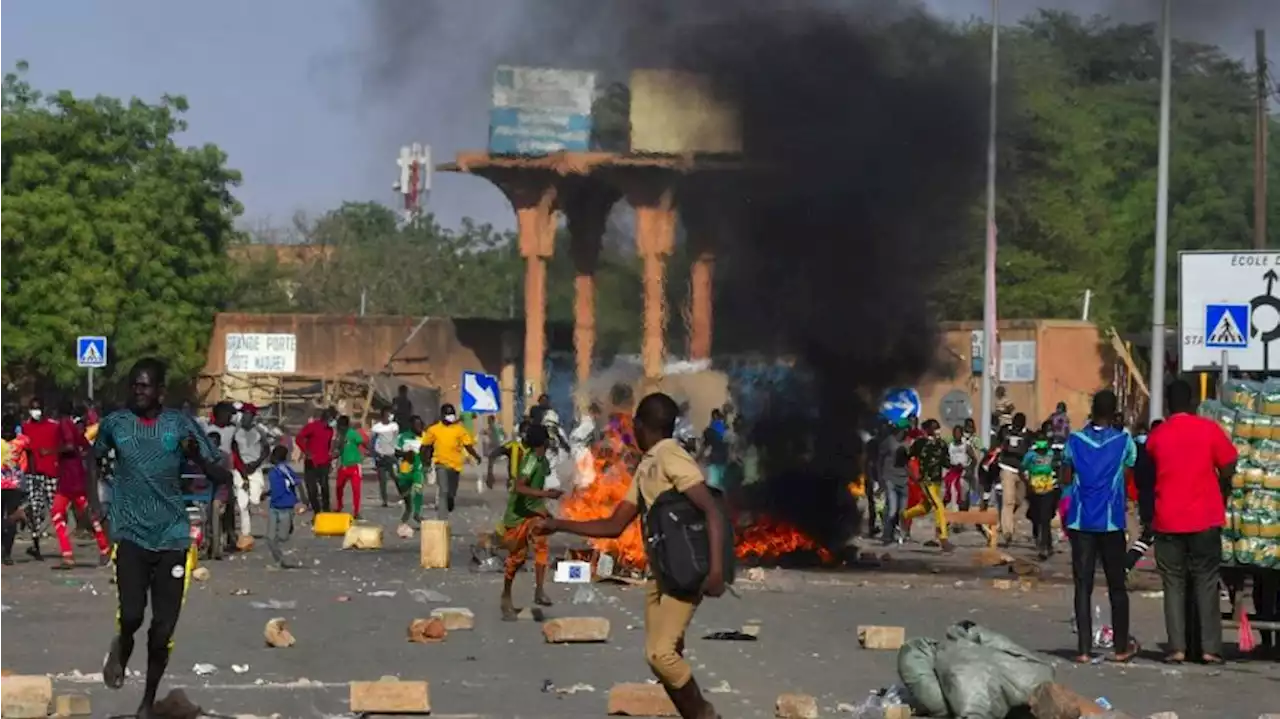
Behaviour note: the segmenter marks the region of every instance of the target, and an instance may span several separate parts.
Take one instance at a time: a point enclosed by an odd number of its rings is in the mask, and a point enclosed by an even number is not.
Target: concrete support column
[[[600,183],[582,182],[571,190],[564,206],[571,238],[571,251],[575,269],[574,290],[574,341],[576,380],[574,397],[576,408],[581,415],[585,414],[590,402],[588,385],[592,369],[594,348],[596,340],[595,284],[603,235],[608,215],[618,196],[615,192]]]
[[[674,191],[669,183],[659,187],[650,187],[628,193],[628,198],[635,209],[637,250],[643,262],[643,312],[642,363],[645,379],[651,383],[661,379],[665,353],[664,343],[667,317],[665,285],[666,262],[673,250],[677,217],[675,208]]]
[[[547,183],[540,186],[523,185],[511,193],[513,204],[516,209],[520,253],[525,261],[524,309],[525,313],[524,369],[525,389],[534,397],[543,392],[546,345],[546,288],[547,262],[553,254],[556,217],[554,212],[556,192],[554,184]]]
[[[711,358],[713,324],[713,309],[712,290],[715,260],[715,255],[708,247],[695,256],[691,269],[689,347],[690,360],[704,360]]]

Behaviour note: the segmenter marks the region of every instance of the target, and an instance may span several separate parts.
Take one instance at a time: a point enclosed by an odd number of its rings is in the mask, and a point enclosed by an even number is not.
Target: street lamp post
[[[989,106],[989,124],[987,158],[986,235],[984,283],[981,395],[979,423],[982,441],[987,442],[992,435],[991,418],[993,407],[992,374],[996,343],[996,236],[995,213],[998,67],[998,46],[999,0],[991,0],[991,32]]]
[[[1154,261],[1154,276],[1152,306],[1151,369],[1150,384],[1149,421],[1162,418],[1164,388],[1166,293],[1167,280],[1169,139],[1170,131],[1171,39],[1171,0],[1164,0],[1162,8],[1162,69],[1160,102],[1156,226]]]

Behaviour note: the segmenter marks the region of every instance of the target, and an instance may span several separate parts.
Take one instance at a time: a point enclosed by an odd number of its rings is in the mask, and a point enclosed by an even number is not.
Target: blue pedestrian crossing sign
[[[478,372],[464,371],[462,376],[461,397],[462,411],[476,413],[497,413],[500,408],[500,391],[499,382],[496,376]]]
[[[1227,304],[1205,304],[1205,347],[1217,349],[1242,349],[1248,347],[1248,334],[1250,326],[1249,304]]]
[[[82,368],[103,368],[107,366],[107,341],[105,337],[97,336],[81,336],[77,338],[76,351],[77,365]]]

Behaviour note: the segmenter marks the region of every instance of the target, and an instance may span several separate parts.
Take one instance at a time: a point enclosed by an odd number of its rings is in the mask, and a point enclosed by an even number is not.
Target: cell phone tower
[[[403,201],[402,220],[406,225],[415,224],[419,219],[431,189],[432,167],[430,146],[414,142],[411,146],[402,146],[397,163],[400,169],[400,177],[392,188],[401,195]]]

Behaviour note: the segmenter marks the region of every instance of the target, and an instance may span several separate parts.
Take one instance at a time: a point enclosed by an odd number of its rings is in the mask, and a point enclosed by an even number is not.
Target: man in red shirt
[[[34,397],[29,404],[29,419],[22,424],[22,434],[28,438],[28,494],[30,505],[29,524],[32,531],[32,546],[28,548],[27,553],[39,562],[43,559],[39,546],[38,535],[46,529],[59,472],[59,448],[60,444],[58,425],[54,419],[44,416],[42,402]]]
[[[70,509],[83,513],[89,513],[89,504],[86,490],[88,477],[85,462],[90,445],[82,430],[75,421],[70,401],[64,400],[59,406],[58,418],[59,462],[56,492],[52,502],[51,518],[59,544],[62,560],[59,568],[70,569],[75,567],[73,551],[67,529],[67,514]],[[99,550],[98,566],[105,566],[110,560],[110,548],[99,519],[95,516],[90,519]]]
[[[312,512],[330,512],[329,472],[334,457],[333,450],[334,426],[336,422],[336,412],[332,407],[323,411],[304,426],[297,436],[296,445],[304,457],[304,481]]]
[[[1214,421],[1192,414],[1193,396],[1189,383],[1175,380],[1168,390],[1168,418],[1150,433],[1145,446],[1155,468],[1155,498],[1153,524],[1157,568],[1161,575],[1164,592],[1164,608],[1169,649],[1167,661],[1178,664],[1186,659],[1187,643],[1188,600],[1195,606],[1205,664],[1222,664],[1222,639],[1219,600],[1219,569],[1221,553],[1221,530],[1225,523],[1225,503],[1238,454],[1225,432]]]

